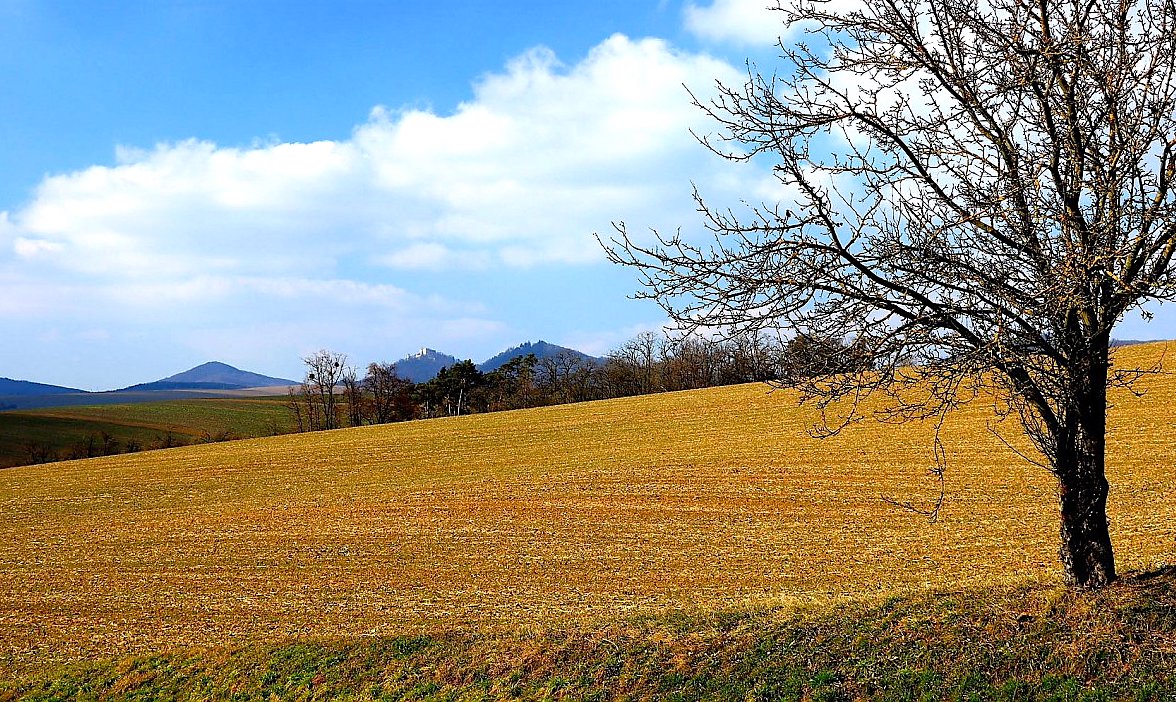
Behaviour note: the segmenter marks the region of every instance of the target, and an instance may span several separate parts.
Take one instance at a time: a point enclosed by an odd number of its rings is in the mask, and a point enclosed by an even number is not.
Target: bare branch
[[[1131,381],[1133,371],[1110,367],[1111,332],[1126,312],[1152,300],[1176,297],[1176,77],[1176,0],[864,0],[859,10],[839,12],[829,2],[798,0],[778,5],[786,22],[807,28],[809,44],[780,44],[788,74],[762,74],[750,63],[743,85],[718,85],[712,99],[691,98],[715,123],[715,132],[695,135],[706,148],[732,161],[772,165],[772,173],[791,200],[748,204],[740,211],[712,206],[694,193],[709,241],[692,234],[633,236],[621,222],[605,248],[611,261],[636,268],[643,286],[636,296],[657,301],[682,328],[729,328],[740,333],[773,330],[787,337],[842,338],[865,361],[853,372],[783,379],[823,412],[817,434],[835,433],[866,416],[864,400],[880,395],[887,409],[868,412],[884,422],[937,417],[982,394],[999,397],[1019,419],[1027,436],[1063,487],[1063,524],[1082,523],[1085,536],[1103,537],[1106,387]],[[1065,562],[1088,561],[1076,581],[1113,579],[1108,536],[1100,550],[1062,556]]]

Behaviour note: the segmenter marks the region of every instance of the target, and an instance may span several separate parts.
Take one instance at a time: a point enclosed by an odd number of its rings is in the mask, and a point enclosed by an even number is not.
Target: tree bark
[[[1055,473],[1058,478],[1061,526],[1059,555],[1067,583],[1084,587],[1101,588],[1116,580],[1113,548],[1111,543],[1106,508],[1109,486],[1105,473],[1106,392],[1109,368],[1107,343],[1097,344],[1088,362],[1076,364],[1075,373],[1076,384],[1075,405],[1067,415],[1066,427],[1059,438],[1055,463]]]
[[[1061,544],[1059,553],[1067,583],[1092,588],[1104,587],[1116,579],[1113,549],[1110,538],[1106,510],[1108,482],[1101,472],[1096,475],[1072,476],[1060,479]]]

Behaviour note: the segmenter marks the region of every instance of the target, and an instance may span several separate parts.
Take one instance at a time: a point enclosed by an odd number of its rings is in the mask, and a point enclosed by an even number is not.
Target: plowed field
[[[948,450],[947,501],[936,524],[882,499],[930,503],[939,491],[929,477],[931,426],[861,424],[830,440],[809,438],[813,415],[789,394],[749,385],[541,409],[208,445],[0,471],[0,667],[22,667],[41,661],[285,637],[386,634],[453,628],[522,629],[674,609],[701,611],[780,605],[814,599],[860,597],[913,588],[950,588],[1001,581],[1058,579],[1054,488],[1047,473],[1024,462],[987,430],[992,407],[978,401],[950,419],[942,434]],[[1112,534],[1123,571],[1176,562],[1175,377],[1146,379],[1147,394],[1139,399],[1116,394],[1110,444]],[[1148,365],[1170,346],[1156,344],[1120,350],[1118,366]]]

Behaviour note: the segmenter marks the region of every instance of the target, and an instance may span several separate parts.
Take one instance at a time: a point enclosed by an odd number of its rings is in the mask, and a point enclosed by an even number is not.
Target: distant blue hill
[[[415,383],[423,383],[435,378],[440,370],[452,366],[460,361],[457,357],[429,348],[423,348],[421,351],[398,361],[394,365],[399,376]],[[540,340],[536,342],[526,342],[520,345],[506,350],[477,365],[478,369],[485,373],[493,372],[513,359],[533,353],[540,360],[566,354],[583,361],[591,360],[602,361],[579,351]]]
[[[297,381],[263,375],[241,370],[222,362],[208,362],[188,370],[157,381],[139,384],[120,389],[116,392],[170,391],[185,390],[236,390],[263,387],[297,385]]]
[[[293,381],[240,370],[221,362],[210,362],[158,381],[140,384],[114,391],[92,392],[37,383],[0,379],[0,410],[44,408],[48,407],[132,403],[187,399],[215,396],[218,391],[228,393],[234,391],[299,384]]]
[[[74,393],[82,393],[82,390],[28,381],[16,380],[5,378],[0,378],[0,396],[33,396]]]
[[[399,377],[407,379],[415,383],[427,382],[435,377],[441,369],[451,366],[459,362],[456,357],[428,348],[422,348],[420,352],[411,355],[393,364]]]
[[[556,357],[562,354],[567,354],[583,362],[590,360],[597,361],[601,360],[573,349],[553,344],[541,340],[537,342],[527,342],[502,352],[478,365],[478,369],[484,372],[492,372],[514,359],[532,354],[539,360]]]

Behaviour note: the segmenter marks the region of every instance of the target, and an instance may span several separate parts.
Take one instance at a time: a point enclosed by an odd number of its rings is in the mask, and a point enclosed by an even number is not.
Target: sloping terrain
[[[0,410],[27,410],[32,409],[154,402],[220,397],[283,395],[289,386],[298,385],[295,381],[244,371],[220,362],[208,362],[161,380],[139,384],[113,391],[89,392],[68,388],[0,378]]]
[[[108,439],[117,453],[125,452],[132,445],[142,449],[233,438],[247,438],[287,433],[293,430],[293,420],[283,397],[259,398],[242,397],[175,400],[121,404],[55,407],[6,412],[0,412],[0,468],[48,460],[84,451],[94,442]]]
[[[692,616],[857,601],[904,592],[1057,582],[1055,499],[1049,476],[1024,462],[987,430],[992,408],[976,402],[946,424],[948,502],[934,525],[882,498],[928,504],[939,492],[929,477],[931,426],[858,425],[831,440],[814,440],[805,433],[814,417],[786,393],[748,385],[583,404],[236,442],[0,472],[0,665],[15,670],[71,658],[93,659],[191,646],[237,645],[313,637],[397,636],[431,632],[509,632],[580,626],[676,611]],[[1176,415],[1176,382],[1167,375],[1149,377],[1144,398],[1115,397],[1110,443],[1112,533],[1123,570],[1151,570],[1176,561],[1176,486],[1170,475],[1176,448],[1169,432]],[[1151,345],[1121,349],[1117,365],[1151,365],[1167,347]],[[1002,428],[1016,443],[1016,426]]]
[[[394,366],[399,376],[417,383],[428,381],[435,377],[441,369],[460,362],[456,357],[428,348],[422,348],[420,351],[396,362]]]
[[[28,396],[79,393],[83,391],[77,389],[28,381],[16,380],[0,377],[0,398],[7,396]]]
[[[273,377],[242,370],[221,362],[214,361],[205,363],[185,371],[157,381],[130,386],[118,392],[135,392],[169,390],[239,390],[251,388],[298,385],[297,381]]]
[[[499,353],[477,365],[478,369],[487,373],[496,370],[512,360],[516,358],[533,354],[540,360],[564,355],[579,362],[595,361],[600,363],[603,359],[593,357],[574,349],[553,344],[541,340],[537,342],[527,342]]]

